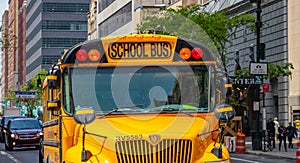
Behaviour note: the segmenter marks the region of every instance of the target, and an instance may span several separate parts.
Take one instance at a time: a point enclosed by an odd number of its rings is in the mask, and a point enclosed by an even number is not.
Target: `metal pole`
[[[261,11],[262,13],[261,4],[261,0],[258,0],[256,1],[257,5],[256,13],[257,15],[256,28],[257,39],[255,40],[257,41],[256,46],[256,54],[257,52],[256,58],[256,62],[259,63],[260,61],[260,52],[261,54],[260,47],[260,30],[262,26],[261,17]],[[254,138],[253,143],[253,150],[262,150],[262,135],[260,129],[260,107],[258,111],[255,111],[256,116],[256,130],[255,134],[253,138]],[[257,85],[256,90],[256,102],[257,100],[259,104],[260,102],[260,85]]]

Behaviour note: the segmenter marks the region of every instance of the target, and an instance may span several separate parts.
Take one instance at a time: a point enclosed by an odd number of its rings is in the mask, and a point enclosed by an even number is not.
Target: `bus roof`
[[[62,64],[71,63],[69,64],[104,63],[113,63],[126,62],[135,63],[140,61],[147,62],[166,62],[189,61],[214,62],[216,58],[208,47],[200,43],[190,40],[174,36],[165,35],[149,34],[132,34],[130,35],[126,35],[109,37],[105,37],[93,40],[86,41],[78,44],[69,49],[62,57],[61,62]]]

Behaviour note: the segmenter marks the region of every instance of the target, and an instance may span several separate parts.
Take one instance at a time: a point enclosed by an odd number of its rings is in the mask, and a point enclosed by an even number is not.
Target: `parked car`
[[[40,146],[40,141],[42,137],[42,129],[38,119],[34,118],[19,118],[15,119],[10,119],[7,125],[7,130],[5,138],[5,149],[8,150],[13,150],[14,147],[18,147],[35,146],[37,150]]]
[[[5,138],[5,134],[7,126],[7,124],[10,119],[19,118],[27,118],[24,116],[3,116],[0,123],[0,141],[3,142],[4,142]]]

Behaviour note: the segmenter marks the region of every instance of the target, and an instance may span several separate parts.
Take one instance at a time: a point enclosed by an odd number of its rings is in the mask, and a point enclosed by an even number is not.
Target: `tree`
[[[47,71],[43,69],[37,72],[36,76],[33,77],[31,81],[27,83],[27,84],[20,87],[20,91],[24,91],[26,92],[31,91],[35,91],[36,93],[36,98],[16,98],[15,95],[15,91],[11,90],[10,89],[7,93],[7,97],[4,99],[7,101],[14,101],[15,103],[19,103],[24,102],[28,112],[27,116],[29,117],[33,117],[33,109],[37,108],[35,107],[41,105],[41,99],[42,89],[41,87],[37,87],[37,81],[39,78],[43,81],[45,78],[47,74]]]
[[[218,78],[228,77],[226,66],[228,62],[231,58],[226,58],[227,51],[227,47],[232,44],[231,40],[236,37],[236,31],[241,27],[245,26],[252,30],[254,30],[255,17],[250,14],[246,14],[236,15],[229,17],[228,15],[228,11],[220,11],[212,13],[202,11],[200,5],[193,5],[185,7],[180,7],[177,9],[166,9],[159,12],[155,14],[150,14],[154,16],[146,17],[142,23],[138,25],[137,29],[139,33],[151,33],[168,34],[178,36],[200,42],[209,47],[212,51],[218,58],[217,65],[219,65],[218,71],[223,72],[218,74]],[[217,80],[217,84],[221,86],[223,84],[222,80]],[[225,101],[229,101],[228,99]]]
[[[221,62],[216,62],[223,67],[226,77],[228,77],[226,66],[228,62],[231,58],[227,58],[227,47],[233,43],[231,42],[236,36],[236,31],[240,28],[244,26],[253,31],[256,31],[255,24],[256,18],[250,14],[245,14],[229,16],[229,12],[225,10],[212,13],[202,11],[200,5],[193,5],[185,7],[180,7],[177,9],[164,9],[161,11],[145,18],[143,22],[137,26],[138,33],[150,33],[167,34],[179,36],[197,41],[203,43],[207,46],[217,55]],[[289,63],[282,66],[273,63],[269,63],[269,74],[264,78],[275,79],[281,76],[290,76],[293,65]],[[240,90],[234,90],[229,100],[231,104],[244,107],[247,106]],[[250,76],[248,69],[242,68],[236,71],[236,78],[245,78]]]
[[[221,59],[221,63],[227,74],[226,65],[229,58],[226,58],[227,49],[227,45],[232,44],[231,40],[236,37],[236,32],[240,27],[245,26],[254,31],[255,16],[248,14],[235,15],[228,18],[228,11],[220,11],[212,13],[201,11],[200,5],[193,5],[185,7],[180,7],[177,9],[167,9],[155,14],[151,14],[155,16],[146,17],[142,23],[138,25],[137,29],[139,33],[154,33],[167,34],[179,36],[197,41],[203,43],[207,46]]]

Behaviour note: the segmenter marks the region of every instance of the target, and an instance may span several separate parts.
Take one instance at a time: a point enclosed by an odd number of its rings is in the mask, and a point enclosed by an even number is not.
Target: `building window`
[[[103,0],[99,1],[99,13],[102,11],[115,1],[116,0]]]
[[[85,38],[43,38],[42,41],[42,47],[45,48],[67,48],[71,47],[76,44],[82,42],[86,40]]]
[[[51,65],[58,62],[56,61],[62,56],[43,56],[42,60],[42,64],[49,64]]]
[[[210,1],[211,0],[199,0],[199,4],[202,5],[203,5]]]
[[[100,23],[98,27],[99,27],[99,37],[101,37],[106,36],[115,31],[129,22],[132,21],[132,3],[130,2],[118,11],[105,20],[101,23]]]
[[[69,3],[44,3],[43,6],[43,12],[68,12],[77,13],[75,12],[82,13],[87,13],[89,10],[89,4],[85,4]]]
[[[169,0],[169,2],[168,2],[170,5],[175,3],[179,1],[180,0]]]
[[[42,23],[42,29],[49,30],[61,30],[78,31],[87,31],[87,21],[64,21],[48,20],[44,20]]]

